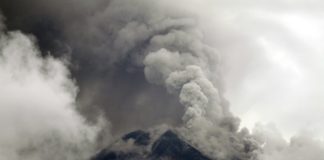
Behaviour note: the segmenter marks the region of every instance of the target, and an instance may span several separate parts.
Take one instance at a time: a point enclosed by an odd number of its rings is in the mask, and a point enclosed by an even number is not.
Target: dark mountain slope
[[[123,140],[126,144],[128,141],[132,141],[133,145],[131,149],[124,149],[119,147],[119,150],[108,148],[103,150],[93,157],[92,160],[212,160],[205,156],[198,150],[183,140],[174,132],[170,130],[166,131],[155,140],[153,141],[150,136],[150,133],[143,131],[139,130],[129,133],[122,137],[122,142]]]

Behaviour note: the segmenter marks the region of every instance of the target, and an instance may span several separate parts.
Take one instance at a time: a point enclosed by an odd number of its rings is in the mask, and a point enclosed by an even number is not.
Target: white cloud
[[[209,41],[219,49],[223,55],[226,97],[230,101],[232,110],[242,118],[243,125],[248,125],[249,128],[253,128],[254,124],[259,121],[264,122],[274,122],[287,138],[302,129],[317,130],[317,137],[324,133],[323,128],[318,124],[324,121],[323,115],[324,109],[321,107],[324,102],[321,95],[324,95],[324,89],[321,84],[324,79],[323,50],[324,35],[322,29],[324,24],[322,20],[324,17],[324,13],[321,9],[324,3],[316,0],[312,1],[301,0],[297,1],[246,1],[233,0],[229,1],[213,1],[209,9],[204,9],[204,16],[209,18],[204,24],[207,34],[211,35]],[[253,118],[247,117],[254,114]]]
[[[11,32],[7,33],[0,33],[0,126],[1,130],[0,143],[0,159],[17,160],[23,159],[30,160],[41,160],[45,159],[60,160],[64,159],[69,160],[88,158],[89,154],[93,154],[91,147],[91,142],[95,136],[95,129],[85,125],[82,119],[74,110],[75,97],[77,92],[77,88],[69,77],[69,72],[63,62],[52,57],[42,58],[37,48],[34,44],[33,39],[19,32]]]
[[[324,143],[319,138],[315,138],[313,134],[307,131],[303,131],[299,133],[293,137],[288,141],[282,138],[281,134],[274,125],[262,125],[258,124],[254,130],[254,134],[263,144],[263,153],[259,156],[263,160],[303,160],[316,159],[320,160],[324,159]]]

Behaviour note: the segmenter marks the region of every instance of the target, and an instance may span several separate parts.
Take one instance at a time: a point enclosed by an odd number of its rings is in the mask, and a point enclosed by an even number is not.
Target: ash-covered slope
[[[173,160],[211,160],[211,159],[202,154],[200,151],[180,138],[174,131],[168,130],[161,135],[156,139],[152,138],[149,132],[139,130],[130,133],[123,136],[121,141],[112,146],[108,148],[103,150],[93,157],[92,160],[160,160],[164,159]],[[125,143],[121,146],[120,143]]]

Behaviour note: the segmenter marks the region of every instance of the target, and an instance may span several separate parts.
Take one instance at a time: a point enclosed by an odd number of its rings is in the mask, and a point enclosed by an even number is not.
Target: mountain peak
[[[176,160],[209,160],[209,158],[205,157],[200,151],[196,149],[192,146],[181,139],[175,133],[170,130],[167,131],[161,135],[159,139],[155,141],[152,147],[151,156],[152,157],[154,157],[154,159],[165,158],[170,158]]]
[[[164,159],[173,160],[211,160],[204,155],[197,149],[185,141],[180,138],[174,131],[170,130],[166,131],[162,134],[154,141],[151,137],[151,133],[141,130],[137,130],[127,134],[122,137],[122,141],[125,143],[132,141],[134,145],[132,149],[124,149],[121,147],[117,150],[112,147],[104,149],[96,155],[94,157],[92,160],[153,160],[160,160]]]

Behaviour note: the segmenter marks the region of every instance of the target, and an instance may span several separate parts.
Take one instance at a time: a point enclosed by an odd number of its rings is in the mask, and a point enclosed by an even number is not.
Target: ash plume
[[[27,48],[37,65],[34,69],[37,75],[46,77],[53,72],[66,83],[58,84],[59,90],[66,94],[69,101],[63,107],[76,108],[77,114],[73,110],[72,121],[88,130],[90,126],[97,127],[95,134],[83,150],[92,151],[95,147],[108,145],[111,138],[111,134],[116,135],[138,128],[150,128],[160,124],[165,124],[178,130],[181,136],[208,156],[218,160],[237,159],[244,160],[271,159],[266,149],[262,147],[264,140],[258,132],[252,135],[247,129],[239,129],[240,120],[231,113],[228,103],[223,95],[223,88],[220,53],[212,46],[206,42],[208,38],[200,25],[199,13],[184,6],[176,6],[175,2],[168,0],[155,1],[143,0],[98,0],[90,1],[62,0],[52,1],[34,0],[30,1],[16,0],[3,0],[0,4],[8,30],[20,30],[25,33],[35,35],[37,41],[33,42],[21,33],[17,33],[30,44]],[[42,69],[51,67],[52,60],[62,70],[63,74],[55,69],[46,71],[44,76]],[[45,78],[46,85],[51,86],[52,82],[49,78]],[[2,43],[5,48],[12,41],[5,40]],[[40,51],[34,47],[35,43],[40,46]],[[3,34],[7,40],[7,30]],[[69,63],[64,63],[59,59],[63,59]],[[83,145],[76,143],[77,148]],[[77,132],[79,127],[71,133]],[[70,71],[73,81],[69,76]]]
[[[209,155],[218,159],[231,159],[235,158],[248,159],[255,157],[256,145],[247,133],[238,133],[239,120],[231,114],[221,92],[221,81],[219,73],[219,56],[216,50],[204,43],[204,35],[198,26],[197,21],[190,12],[185,11],[181,12],[175,8],[169,6],[169,3],[163,2],[135,1],[111,1],[107,8],[90,18],[86,27],[85,35],[81,35],[81,44],[87,44],[83,41],[90,42],[85,49],[90,48],[92,53],[99,54],[106,61],[98,64],[107,66],[95,66],[110,70],[119,65],[126,70],[125,75],[140,74],[146,78],[147,82],[143,79],[139,82],[128,79],[127,84],[141,85],[141,83],[146,84],[125,100],[140,100],[137,94],[147,97],[148,101],[127,104],[127,109],[144,106],[155,107],[156,103],[164,105],[156,107],[157,114],[176,109],[181,111],[175,117],[181,117],[181,122],[176,119],[176,126],[181,126],[182,132],[186,138]],[[116,112],[109,111],[105,106],[99,106],[99,111],[104,111],[114,127],[114,120],[110,113],[120,115]],[[166,91],[153,89],[153,93],[157,92],[161,95],[155,95],[147,91],[145,86],[163,87]],[[131,126],[146,124],[128,116],[128,112],[126,121],[132,121]],[[153,118],[145,117],[146,122],[162,123],[157,120],[163,115]],[[171,97],[166,100],[176,101],[169,104],[161,103],[162,97]],[[120,75],[124,71],[114,72],[110,79]],[[144,116],[156,113],[144,111]],[[158,101],[150,96],[160,96]],[[135,112],[140,118],[142,113]],[[171,114],[166,118],[173,118]],[[104,84],[107,87],[107,79]],[[133,88],[133,85],[126,88]],[[96,43],[91,43],[90,39]],[[123,126],[125,124],[116,124]],[[121,87],[118,87],[119,92]]]
[[[141,0],[136,1],[124,0],[120,1],[110,1],[107,7],[96,11],[82,19],[77,19],[66,24],[62,23],[72,19],[69,14],[62,19],[48,19],[65,26],[60,32],[64,33],[65,38],[60,40],[72,49],[70,54],[72,73],[80,89],[78,97],[78,111],[93,124],[101,114],[112,123],[112,132],[124,131],[133,128],[145,128],[164,123],[181,128],[182,132],[187,139],[199,147],[204,149],[206,153],[218,159],[222,159],[238,157],[251,158],[253,150],[245,152],[244,148],[254,143],[248,141],[250,135],[238,134],[239,120],[230,113],[226,100],[222,97],[221,84],[221,79],[218,71],[219,67],[219,55],[215,49],[204,43],[204,35],[198,26],[197,21],[192,13],[169,6],[170,2],[165,1],[155,2]],[[38,11],[43,15],[54,16],[46,6]],[[53,9],[56,5],[60,6],[60,2],[56,2]],[[213,136],[218,134],[221,138]]]

